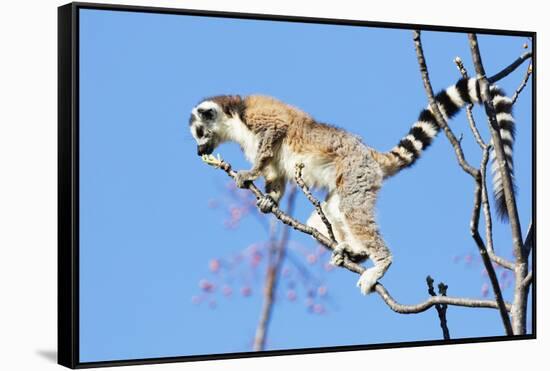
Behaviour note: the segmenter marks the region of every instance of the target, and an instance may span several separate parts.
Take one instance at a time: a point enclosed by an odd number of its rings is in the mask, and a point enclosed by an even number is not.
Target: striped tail
[[[429,106],[426,109],[422,110],[418,118],[406,136],[402,138],[398,144],[388,152],[375,154],[375,157],[381,165],[387,177],[395,174],[401,170],[412,166],[441,130]],[[467,79],[463,78],[445,90],[440,91],[435,98],[442,116],[447,121],[457,114],[462,107],[468,104],[482,103],[479,83],[476,78]],[[515,133],[515,126],[512,114],[512,100],[505,96],[504,92],[495,86],[491,86],[490,91],[495,109],[508,167],[513,181],[513,149]],[[501,176],[493,150],[491,151],[493,186],[494,194],[498,215],[503,219],[507,219],[507,211],[504,198],[503,186]]]

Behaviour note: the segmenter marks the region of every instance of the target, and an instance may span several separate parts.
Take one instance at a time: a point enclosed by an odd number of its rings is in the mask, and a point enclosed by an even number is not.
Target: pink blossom
[[[313,311],[317,314],[321,314],[325,313],[325,308],[322,304],[318,303],[313,306]]]
[[[261,263],[262,255],[258,252],[256,252],[252,254],[250,258],[250,263],[252,267],[256,267]]]
[[[210,292],[214,291],[214,285],[209,281],[205,279],[203,279],[199,281],[199,286],[203,291]]]
[[[250,254],[254,254],[255,253],[258,251],[259,247],[257,243],[252,243],[254,244],[249,245],[247,249],[248,250]]]
[[[292,290],[288,290],[287,293],[287,299],[290,301],[295,301],[297,297],[296,291]]]
[[[231,218],[232,220],[236,220],[237,221],[241,219],[243,212],[242,214],[242,209],[238,207],[232,207],[230,210]]]
[[[481,293],[483,297],[487,297],[489,292],[489,285],[487,283],[483,283],[483,284],[481,288]]]
[[[327,287],[325,286],[319,286],[317,290],[318,295],[321,296],[325,296],[327,292]]]
[[[242,296],[247,297],[251,295],[252,291],[250,287],[248,286],[243,286],[240,291]]]
[[[209,263],[209,267],[210,271],[214,272],[215,273],[219,271],[220,267],[220,261],[217,259],[211,259]]]
[[[316,263],[317,261],[317,256],[313,254],[309,254],[307,257],[307,262],[312,265]]]
[[[469,265],[470,264],[472,263],[473,259],[472,255],[471,254],[467,254],[464,258],[465,263]]]

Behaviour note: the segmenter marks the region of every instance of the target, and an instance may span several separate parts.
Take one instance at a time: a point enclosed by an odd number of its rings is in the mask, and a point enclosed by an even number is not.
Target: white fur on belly
[[[298,163],[303,163],[304,167],[302,173],[302,177],[307,186],[311,188],[332,189],[335,187],[336,171],[333,163],[322,159],[320,155],[306,154],[298,154],[292,151],[288,145],[283,144],[280,152],[279,161],[279,168],[284,172],[287,179],[290,180],[295,180],[295,165]]]

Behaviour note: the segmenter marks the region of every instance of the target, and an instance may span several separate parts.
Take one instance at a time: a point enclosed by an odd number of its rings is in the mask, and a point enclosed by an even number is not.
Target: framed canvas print
[[[59,172],[58,331],[59,363],[70,368],[276,355],[536,338],[535,131],[536,33],[529,31],[480,29],[191,10],[72,3],[59,8]]]

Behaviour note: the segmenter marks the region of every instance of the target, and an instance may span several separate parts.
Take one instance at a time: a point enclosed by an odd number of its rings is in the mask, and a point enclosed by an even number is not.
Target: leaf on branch
[[[201,157],[202,161],[209,165],[214,167],[216,168],[220,168],[223,162],[223,160],[220,155],[221,154],[217,154],[217,157],[216,157],[212,155],[202,155]]]

